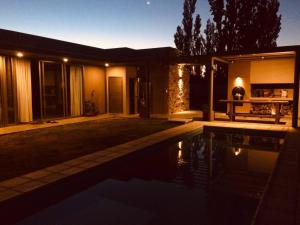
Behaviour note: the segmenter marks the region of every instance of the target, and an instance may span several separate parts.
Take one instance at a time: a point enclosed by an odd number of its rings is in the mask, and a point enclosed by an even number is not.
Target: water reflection
[[[54,210],[45,210],[49,224],[56,224],[61,221],[59,209],[64,208],[66,212],[72,212],[75,204],[76,212],[70,215],[63,225],[72,224],[77,224],[81,215],[87,215],[84,219],[96,219],[101,222],[93,224],[142,224],[155,225],[159,224],[178,225],[192,225],[196,224],[207,225],[249,225],[267,181],[283,145],[283,139],[263,136],[258,137],[254,136],[225,133],[208,133],[185,138],[175,143],[160,144],[139,153],[135,156],[129,156],[115,163],[112,169],[102,172],[104,178],[99,179],[94,186],[53,207]],[[36,218],[34,216],[26,222],[18,225],[32,225]],[[90,206],[89,204],[97,200],[97,204]],[[81,224],[88,224],[84,220]]]

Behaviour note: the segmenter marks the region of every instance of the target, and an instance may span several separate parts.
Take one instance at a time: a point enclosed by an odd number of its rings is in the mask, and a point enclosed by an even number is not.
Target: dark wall
[[[154,65],[150,66],[150,80],[151,84],[150,89],[151,91],[150,96],[150,113],[153,114],[167,114],[168,112],[168,95],[166,91],[168,87],[168,85],[169,67],[165,65],[166,66],[160,65]]]

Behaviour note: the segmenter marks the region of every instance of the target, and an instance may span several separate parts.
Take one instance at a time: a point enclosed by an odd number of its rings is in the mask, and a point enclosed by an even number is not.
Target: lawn
[[[166,120],[156,119],[147,120],[139,119],[104,119],[61,126],[36,130],[1,136],[0,137],[0,181],[17,176],[68,160],[97,151],[102,150],[108,147],[120,144],[163,130],[180,125],[181,123],[170,122]]]

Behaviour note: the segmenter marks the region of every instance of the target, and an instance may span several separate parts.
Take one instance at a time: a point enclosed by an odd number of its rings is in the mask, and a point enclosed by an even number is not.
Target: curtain
[[[19,122],[28,122],[32,121],[32,99],[31,78],[31,68],[30,61],[22,59],[12,59],[12,64],[16,79],[16,84],[17,102],[18,118]]]
[[[71,66],[70,69],[70,102],[71,116],[79,116],[83,114],[83,92],[82,88],[83,78],[83,67],[81,66]]]
[[[4,120],[3,115],[3,109],[4,95],[5,91],[4,93],[5,85],[4,87],[5,81],[5,75],[6,71],[5,66],[5,57],[1,56],[0,57],[0,127],[2,122],[3,124]]]

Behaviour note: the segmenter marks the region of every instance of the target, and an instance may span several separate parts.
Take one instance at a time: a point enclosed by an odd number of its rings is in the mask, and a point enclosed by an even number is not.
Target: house
[[[193,109],[200,110],[202,104],[208,104],[210,120],[214,118],[213,111],[227,112],[227,107],[219,103],[220,99],[232,98],[231,93],[237,78],[245,90],[245,99],[257,97],[272,98],[285,98],[289,102],[285,109],[286,113],[293,117],[293,126],[298,126],[299,107],[299,46],[281,47],[266,51],[218,56],[205,56],[179,57],[175,49],[171,48],[161,48],[134,50],[129,48],[101,49],[32,35],[0,29],[0,126],[44,120],[109,113],[124,114],[138,114],[142,117],[167,117],[172,114]],[[246,112],[253,111],[251,104],[237,106],[237,112]]]

